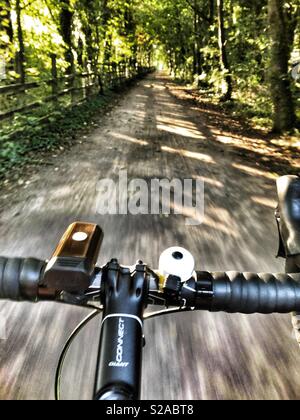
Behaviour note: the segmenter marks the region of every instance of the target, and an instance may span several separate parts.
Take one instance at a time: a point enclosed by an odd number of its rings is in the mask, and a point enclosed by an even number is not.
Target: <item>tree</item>
[[[46,79],[51,77],[51,54],[56,53],[57,73],[74,73],[76,65],[82,71],[89,69],[99,74],[121,62],[128,63],[133,67],[137,65],[151,65],[154,57],[165,65],[173,76],[192,83],[197,87],[219,96],[222,88],[221,99],[226,101],[233,98],[246,115],[268,123],[274,109],[274,129],[281,132],[295,125],[295,104],[291,98],[295,88],[290,84],[288,64],[291,56],[296,59],[300,43],[300,0],[142,0],[42,0],[0,0],[0,56],[4,58],[9,69],[18,71],[20,83],[25,82],[25,73],[28,80],[41,76]],[[10,77],[14,78],[14,71],[8,71],[8,83]]]
[[[287,22],[284,14],[283,5],[283,0],[268,0],[268,9],[270,33],[270,39],[271,43],[270,54],[269,77],[271,93],[274,108],[273,129],[276,132],[281,132],[290,130],[294,127],[296,119],[293,98],[292,96],[288,71],[289,56],[290,48],[288,48]]]
[[[110,60],[112,53],[112,35],[108,30],[109,24],[111,17],[111,10],[109,4],[109,0],[102,0],[101,9],[101,34],[104,40],[104,60],[103,58],[104,63],[108,63]]]
[[[24,84],[25,80],[25,48],[23,31],[22,24],[22,19],[21,17],[22,9],[21,5],[20,0],[16,0],[16,12],[17,26],[18,46],[19,48],[16,57],[16,70],[19,75],[20,79],[20,83]]]
[[[134,67],[136,66],[138,60],[137,59],[137,47],[136,26],[136,22],[134,18],[133,11],[133,5],[131,0],[125,5],[124,14],[124,34],[128,40],[130,44],[131,54],[130,60],[130,64]]]
[[[76,7],[79,18],[82,26],[82,30],[84,37],[85,41],[85,45],[83,45],[82,37],[79,37],[78,41],[77,50],[78,62],[82,68],[83,65],[83,56],[85,52],[85,57],[93,70],[95,70],[98,64],[100,48],[100,32],[99,23],[101,15],[99,0],[78,0]]]
[[[65,59],[68,64],[66,71],[67,74],[72,74],[74,71],[74,66],[73,43],[73,35],[72,30],[73,23],[74,11],[71,6],[70,0],[60,0],[61,7],[59,17],[59,30],[65,44]]]
[[[194,75],[200,75],[203,70],[203,58],[201,53],[201,49],[203,48],[206,38],[206,36],[209,32],[209,26],[213,24],[215,15],[215,0],[211,0],[199,3],[199,0],[185,0],[187,4],[191,7],[194,15],[193,17],[194,21],[194,31],[193,36],[194,40],[193,63],[193,71]]]
[[[232,96],[232,79],[230,67],[228,59],[226,42],[227,43],[225,30],[224,17],[224,0],[217,0],[218,18],[218,37],[220,53],[220,62],[222,71],[224,75],[224,80],[223,95],[221,99],[223,101],[227,101],[231,100]]]

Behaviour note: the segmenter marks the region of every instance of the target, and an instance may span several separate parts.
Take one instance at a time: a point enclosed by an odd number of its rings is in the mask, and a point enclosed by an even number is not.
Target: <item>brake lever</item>
[[[88,307],[92,307],[96,309],[100,309],[99,305],[95,306],[91,303],[98,303],[101,305],[100,297],[101,299],[101,288],[102,272],[101,268],[97,267],[94,272],[90,286],[86,292],[81,293],[77,293],[73,292],[63,291],[57,295],[56,301],[67,304],[78,306]]]

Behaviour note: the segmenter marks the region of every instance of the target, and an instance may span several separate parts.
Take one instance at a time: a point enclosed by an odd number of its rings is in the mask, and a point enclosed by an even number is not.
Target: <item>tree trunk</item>
[[[112,36],[110,33],[106,38],[104,48],[104,63],[106,64],[110,63],[112,56]]]
[[[224,74],[224,78],[223,95],[221,99],[223,101],[227,101],[231,100],[232,96],[232,80],[230,67],[227,54],[226,41],[226,37],[224,21],[224,0],[217,0],[218,18],[218,35],[220,54],[220,62],[222,71]]]
[[[200,29],[200,20],[198,15],[196,11],[194,11],[194,38],[195,36],[194,45],[194,58],[193,71],[194,75],[201,75],[202,71],[202,58],[200,49],[201,45],[200,34],[199,35]]]
[[[74,12],[71,9],[70,0],[61,0],[60,22],[60,33],[66,46],[65,55],[65,59],[68,65],[66,72],[68,74],[74,73],[74,57],[72,49],[73,42],[72,41],[72,29]]]
[[[16,0],[16,9],[17,29],[19,49],[19,50],[17,54],[16,61],[16,70],[20,77],[20,83],[25,83],[25,49],[23,31],[22,27],[21,14],[22,9],[21,8],[20,4],[20,0]]]
[[[97,2],[89,0],[85,0],[83,3],[84,7],[84,12],[86,19],[83,19],[82,26],[83,31],[85,35],[86,47],[86,53],[89,62],[93,71],[97,71],[99,54],[100,48],[100,36],[99,31],[98,12],[101,13],[97,9]]]
[[[283,0],[268,0],[268,9],[270,32],[271,48],[271,52],[269,72],[269,78],[272,98],[274,109],[274,118],[273,131],[279,133],[290,130],[294,127],[296,120],[294,105],[291,90],[288,72],[289,52],[287,26],[284,15],[283,8]]]
[[[13,29],[11,15],[11,9],[10,0],[3,0],[0,4],[0,58],[4,59],[8,70],[13,70],[13,58],[12,54],[13,48],[13,38],[14,34]],[[6,35],[3,38],[2,35]]]
[[[78,66],[82,69],[83,69],[83,65],[84,63],[83,58],[84,44],[82,39],[81,36],[79,36],[77,46],[77,60]]]
[[[138,52],[138,48],[136,36],[136,23],[134,19],[132,2],[128,1],[125,7],[124,14],[125,34],[127,39],[128,39],[132,46],[131,47],[131,57],[130,59],[131,65],[134,69],[138,63],[137,52]]]
[[[215,0],[210,0],[209,4],[210,14],[209,18],[211,23],[215,22],[214,21],[215,11]]]
[[[112,34],[107,34],[108,25],[111,15],[111,11],[108,4],[108,0],[103,0],[102,7],[102,19],[101,23],[102,33],[102,37],[104,40],[104,63],[108,63],[111,61],[112,53]]]
[[[95,52],[93,42],[93,38],[92,25],[90,24],[83,26],[83,31],[85,35],[86,45],[86,53],[88,61],[90,64],[93,69],[94,67],[94,60]]]

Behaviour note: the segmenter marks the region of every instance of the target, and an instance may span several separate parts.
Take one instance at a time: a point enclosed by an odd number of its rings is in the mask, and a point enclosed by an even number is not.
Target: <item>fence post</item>
[[[97,76],[96,76],[98,80],[99,91],[99,95],[104,95],[104,87],[101,71],[97,69]]]
[[[74,89],[76,86],[77,79],[76,74],[74,69],[72,73],[70,76],[70,83],[69,87],[71,90],[71,104],[74,105],[76,104],[76,94],[74,90]]]
[[[120,87],[122,83],[122,62],[119,62],[117,68],[117,76],[118,86]]]
[[[116,89],[118,86],[118,63],[114,62],[112,64],[112,69],[113,85],[113,89]]]
[[[52,95],[53,95],[55,100],[57,99],[58,89],[57,70],[57,58],[56,54],[51,54],[51,71],[52,83],[51,81],[52,89]]]
[[[108,63],[109,78],[109,82],[110,88],[111,88],[115,87],[113,85],[114,76],[113,78],[113,67],[112,63]]]
[[[87,71],[86,80],[86,95],[87,99],[91,96],[92,92],[91,83],[92,82],[91,77],[92,69],[92,65],[91,61],[89,61],[87,62],[86,73]]]

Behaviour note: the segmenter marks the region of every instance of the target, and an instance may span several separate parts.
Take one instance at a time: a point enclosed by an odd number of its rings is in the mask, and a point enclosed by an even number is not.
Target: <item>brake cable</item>
[[[54,388],[55,396],[55,400],[59,401],[60,399],[60,394],[61,376],[63,369],[65,360],[70,347],[74,340],[86,325],[93,319],[98,315],[101,313],[101,309],[96,309],[80,322],[71,334],[65,344],[60,356],[55,375],[55,390]]]
[[[162,315],[174,314],[176,313],[189,312],[193,312],[194,309],[192,308],[170,308],[172,309],[167,309],[159,311],[151,312],[150,313],[145,315],[144,317],[144,321],[145,320],[151,319]]]
[[[96,309],[80,322],[73,331],[66,342],[62,351],[60,355],[55,375],[55,400],[59,401],[60,399],[61,377],[66,357],[70,348],[72,344],[75,339],[87,324],[98,315],[101,313],[102,309]],[[194,311],[190,308],[171,308],[173,309],[161,310],[163,311],[152,312],[144,316],[145,320],[151,319],[163,315],[172,314],[182,312],[189,312]]]

